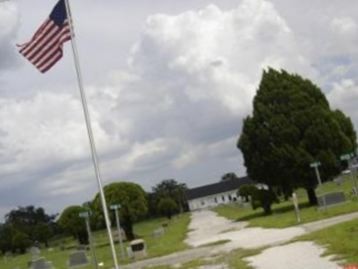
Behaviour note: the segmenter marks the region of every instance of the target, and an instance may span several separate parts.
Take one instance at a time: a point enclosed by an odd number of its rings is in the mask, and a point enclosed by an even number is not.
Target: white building
[[[215,183],[211,184],[190,189],[187,192],[187,197],[190,211],[216,206],[220,204],[226,204],[232,202],[239,201],[242,199],[237,194],[239,189],[241,185],[246,184],[253,184],[252,180],[247,177],[241,177],[243,178],[238,178],[222,181]]]

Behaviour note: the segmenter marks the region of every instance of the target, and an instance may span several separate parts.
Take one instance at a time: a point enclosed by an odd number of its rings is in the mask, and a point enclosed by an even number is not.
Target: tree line
[[[74,237],[81,244],[88,244],[88,237],[84,220],[78,215],[85,211],[90,212],[90,225],[93,230],[97,230],[104,229],[105,224],[98,192],[91,201],[84,202],[82,205],[74,205],[66,207],[60,214],[48,215],[42,207],[37,208],[33,206],[19,207],[11,211],[5,215],[5,222],[0,225],[0,250],[2,253],[11,252],[24,253],[29,246],[38,245],[43,245],[48,248],[50,238],[69,235]],[[108,206],[115,204],[120,204],[119,214],[122,227],[128,240],[135,238],[135,234],[133,230],[133,224],[138,221],[159,216],[164,216],[170,219],[175,214],[187,211],[188,207],[185,195],[187,188],[186,184],[180,183],[173,179],[168,179],[161,182],[152,188],[152,192],[146,193],[140,185],[130,182],[116,182],[109,184],[104,187],[104,191]],[[114,224],[115,220],[114,214],[110,213],[111,223]]]
[[[46,214],[44,209],[40,207],[38,208],[31,206],[27,206],[25,207],[20,207],[11,211],[5,215],[5,223],[0,224],[0,249],[3,254],[8,251],[17,252],[24,252],[30,245],[43,243],[47,248],[50,237],[59,232],[59,228],[55,221],[56,215],[50,215]]]

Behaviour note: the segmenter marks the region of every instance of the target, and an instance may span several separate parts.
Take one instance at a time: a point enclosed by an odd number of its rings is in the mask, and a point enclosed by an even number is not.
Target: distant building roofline
[[[254,182],[247,176],[244,177],[236,178],[228,180],[218,182],[193,188],[187,190],[186,194],[188,200],[191,200],[199,198],[217,194],[225,192],[239,189],[241,185],[248,184],[253,184]]]

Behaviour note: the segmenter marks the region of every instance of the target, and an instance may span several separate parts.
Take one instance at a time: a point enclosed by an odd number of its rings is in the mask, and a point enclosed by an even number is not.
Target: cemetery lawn
[[[358,219],[357,219],[343,223],[327,228],[299,237],[298,240],[307,240],[314,241],[319,244],[325,247],[326,251],[323,255],[335,255],[338,260],[344,259],[348,264],[358,264],[358,246],[357,242],[358,236]]]
[[[247,262],[243,260],[245,257],[256,255],[260,253],[263,249],[254,249],[248,250],[240,249],[234,250],[228,253],[224,253],[213,256],[209,258],[197,259],[181,264],[177,264],[174,266],[166,265],[160,266],[156,266],[144,267],[147,269],[189,269],[198,268],[206,266],[216,268],[226,268],[225,265],[232,269],[253,269],[253,267],[249,266]]]
[[[273,214],[268,216],[264,215],[262,209],[253,210],[250,205],[244,207],[237,204],[226,205],[218,206],[212,210],[222,216],[237,221],[248,221],[250,226],[257,226],[267,228],[283,228],[295,225],[297,224],[296,216],[293,205],[291,201],[284,201],[272,206]],[[328,182],[316,190],[317,196],[321,193],[326,193],[336,191],[344,191],[347,201],[347,202],[327,208],[327,210],[320,210],[316,207],[309,206],[307,196],[305,190],[301,189],[296,191],[300,206],[301,224],[332,217],[339,215],[358,211],[358,199],[352,195],[351,190],[353,185],[350,177],[345,177],[344,182],[339,186],[334,182]]]
[[[134,233],[140,238],[144,239],[147,245],[147,258],[165,255],[189,248],[184,242],[190,220],[190,213],[186,213],[174,217],[169,222],[166,218],[161,218],[143,221],[134,225]],[[52,262],[55,269],[67,269],[67,261],[70,254],[76,250],[77,242],[70,238],[65,238],[50,242],[50,249],[41,249],[41,256]],[[108,269],[112,268],[112,258],[106,231],[102,230],[103,231],[98,231],[93,234],[96,245],[96,254],[98,262],[103,262],[105,266],[99,267],[102,269]],[[28,269],[27,263],[31,260],[31,254],[23,254],[6,259],[0,256],[0,269]],[[155,238],[152,236],[152,232],[159,227],[165,222],[169,225],[165,228],[165,233],[161,237]],[[121,259],[119,244],[116,244],[117,256],[120,264],[125,264],[133,261],[129,259]],[[90,264],[91,265],[80,267],[83,269],[92,269],[94,265]],[[65,245],[65,250],[60,249],[61,244]],[[129,244],[126,241],[124,248]],[[91,252],[86,253],[91,257]]]

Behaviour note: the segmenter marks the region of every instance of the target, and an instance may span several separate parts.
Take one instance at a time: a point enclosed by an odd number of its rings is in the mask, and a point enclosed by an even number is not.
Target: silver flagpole
[[[97,180],[102,207],[105,219],[105,221],[111,248],[113,261],[114,263],[115,269],[119,269],[116,253],[111,231],[110,224],[106,202],[100,175],[100,169],[99,171],[98,161],[94,139],[91,124],[87,103],[82,80],[82,75],[80,67],[77,47],[75,37],[74,30],[69,1],[65,0],[65,4],[67,13],[67,17],[70,28],[71,34],[71,42],[73,53],[78,83],[85,119],[89,140],[91,149],[92,157],[95,173]]]

